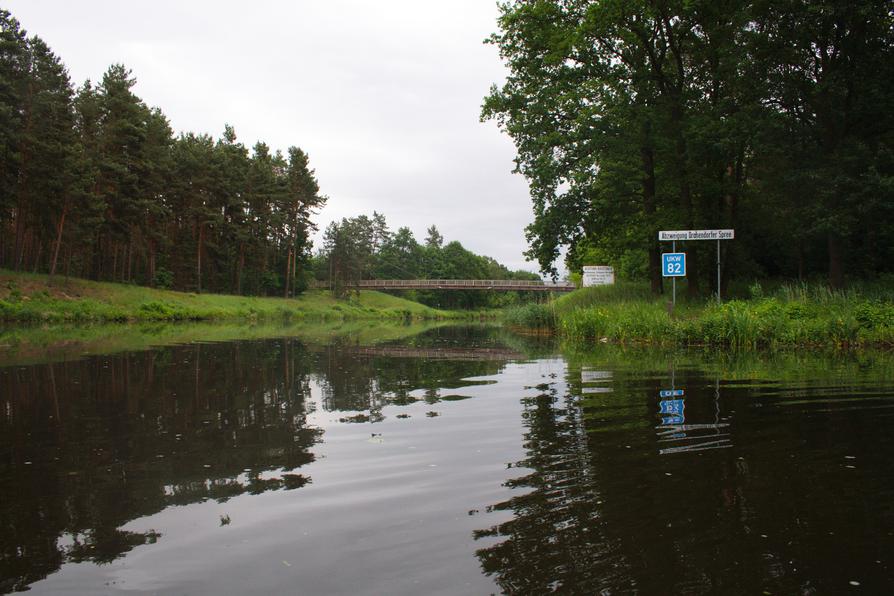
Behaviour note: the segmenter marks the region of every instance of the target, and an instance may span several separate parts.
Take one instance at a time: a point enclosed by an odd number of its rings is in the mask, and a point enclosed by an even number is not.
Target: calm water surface
[[[894,360],[888,354],[739,356],[620,350],[603,346],[588,353],[564,352],[490,327],[440,328],[411,338],[364,346],[344,338],[322,346],[294,338],[194,344],[25,366],[0,364],[0,593],[28,590],[35,594],[538,594],[552,592],[588,594],[883,594],[894,587]]]

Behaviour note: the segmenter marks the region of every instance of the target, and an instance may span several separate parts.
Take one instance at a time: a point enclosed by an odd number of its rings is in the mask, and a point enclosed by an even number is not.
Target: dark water
[[[345,339],[323,347],[292,338],[178,346],[40,365],[0,367],[0,593],[29,589],[35,594],[481,594],[495,593],[664,594],[884,594],[894,586],[894,358],[886,354],[741,356],[601,349],[580,355],[485,328],[441,328],[407,340],[364,347]]]

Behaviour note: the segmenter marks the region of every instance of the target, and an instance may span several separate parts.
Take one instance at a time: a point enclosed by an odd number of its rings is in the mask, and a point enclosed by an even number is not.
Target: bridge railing
[[[487,287],[505,287],[512,286],[539,287],[548,285],[541,281],[525,280],[466,280],[444,279],[421,279],[419,280],[360,280],[351,284],[361,287],[384,287],[423,285],[433,285],[449,287],[466,287],[470,286]]]
[[[379,279],[375,280],[360,280],[347,283],[347,287],[362,288],[399,289],[403,288],[414,289],[500,289],[515,290],[568,291],[574,289],[574,285],[568,282],[549,283],[538,280],[468,280],[446,279],[412,279],[406,280],[396,279],[386,280]],[[328,287],[328,282],[314,282],[311,287],[322,288]]]

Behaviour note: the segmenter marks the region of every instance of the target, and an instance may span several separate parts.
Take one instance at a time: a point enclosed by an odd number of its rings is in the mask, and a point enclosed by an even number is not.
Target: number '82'
[[[686,275],[686,263],[685,253],[662,253],[663,276],[668,277],[682,277]]]

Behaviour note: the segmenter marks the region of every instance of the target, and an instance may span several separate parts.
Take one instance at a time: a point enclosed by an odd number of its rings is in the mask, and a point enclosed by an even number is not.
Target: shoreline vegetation
[[[438,310],[410,300],[379,292],[363,291],[341,300],[324,290],[310,290],[292,299],[214,294],[198,294],[148,288],[139,286],[0,270],[0,324],[6,324],[5,334],[37,324],[89,326],[108,323],[146,324],[188,322],[280,325],[301,322],[308,325],[358,322],[402,323],[497,318],[507,329],[524,334],[554,335],[573,346],[584,347],[599,343],[670,347],[701,347],[749,349],[894,347],[894,303],[889,283],[862,284],[847,290],[833,290],[818,284],[779,285],[765,290],[759,282],[737,292],[738,297],[718,304],[713,299],[690,300],[678,295],[678,304],[671,314],[666,296],[653,296],[646,283],[620,282],[612,286],[584,288],[543,303],[529,303],[493,311]]]
[[[337,299],[327,290],[309,290],[294,298],[283,298],[214,294],[199,294],[149,288],[135,285],[90,281],[81,279],[13,272],[0,269],[0,322],[13,324],[28,323],[78,323],[247,320],[351,320],[370,319],[393,320],[432,320],[466,318],[481,315],[476,311],[444,311],[381,292],[361,291],[348,299]]]
[[[521,332],[554,334],[566,341],[579,345],[602,343],[666,346],[743,348],[747,349],[806,348],[894,347],[894,304],[889,286],[867,284],[847,290],[832,290],[825,286],[805,284],[784,285],[767,292],[758,282],[748,289],[747,296],[718,303],[712,300],[692,301],[679,300],[671,315],[666,296],[653,296],[646,284],[620,283],[613,286],[584,288],[546,303],[530,304],[509,308],[502,312],[502,323]]]

